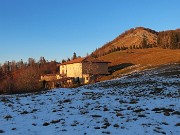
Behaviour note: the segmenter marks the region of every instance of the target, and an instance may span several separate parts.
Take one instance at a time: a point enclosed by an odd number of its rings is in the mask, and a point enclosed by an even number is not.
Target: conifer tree
[[[141,44],[142,48],[147,48],[147,41],[144,37]]]
[[[76,53],[74,51],[73,55],[72,60],[76,59],[77,57]]]

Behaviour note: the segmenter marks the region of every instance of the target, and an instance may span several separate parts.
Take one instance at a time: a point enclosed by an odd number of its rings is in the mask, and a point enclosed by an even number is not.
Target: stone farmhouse
[[[90,57],[85,57],[87,58],[78,58],[68,62],[60,64],[60,75],[67,77],[69,77],[73,78],[78,82],[84,84],[90,83],[97,80],[98,78],[99,77],[109,74],[108,71],[108,63],[110,62],[105,61]]]
[[[105,61],[90,57],[87,57],[83,58],[79,58],[63,63],[58,65],[60,73],[55,75],[49,74],[51,75],[45,75],[41,76],[41,80],[39,80],[43,83],[43,87],[50,89],[52,88],[59,87],[67,87],[71,86],[75,84],[80,85],[97,82],[99,78],[105,75],[109,74],[108,69],[108,65],[110,62]]]

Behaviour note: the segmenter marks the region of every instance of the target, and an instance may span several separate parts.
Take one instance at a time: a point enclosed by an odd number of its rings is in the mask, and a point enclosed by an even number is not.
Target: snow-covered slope
[[[56,89],[41,93],[34,94],[0,95],[0,134],[14,135],[18,134],[35,135],[56,135],[63,134],[67,135],[74,134],[72,135],[111,134],[119,134],[136,135],[155,134],[180,135],[180,66],[178,63],[173,65],[168,65],[157,69],[142,71],[144,72],[137,72],[117,79],[85,86],[73,89]]]

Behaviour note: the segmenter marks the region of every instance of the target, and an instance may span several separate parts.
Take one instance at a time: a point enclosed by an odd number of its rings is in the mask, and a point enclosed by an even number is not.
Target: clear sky
[[[126,30],[136,27],[141,26],[153,29],[159,31],[180,28],[180,0],[0,0],[0,63],[13,60],[18,61],[22,59],[25,61],[30,57],[38,60],[42,56],[49,60],[55,60],[60,61],[64,58],[65,59],[72,56],[75,51],[77,55],[86,56],[87,53],[90,53],[97,48],[110,41]]]

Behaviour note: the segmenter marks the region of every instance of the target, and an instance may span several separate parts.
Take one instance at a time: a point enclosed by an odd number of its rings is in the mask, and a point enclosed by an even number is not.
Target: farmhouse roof
[[[76,63],[90,62],[97,63],[111,63],[109,62],[95,58],[91,57],[82,57],[84,58],[79,58],[63,63],[59,65],[64,65]]]

